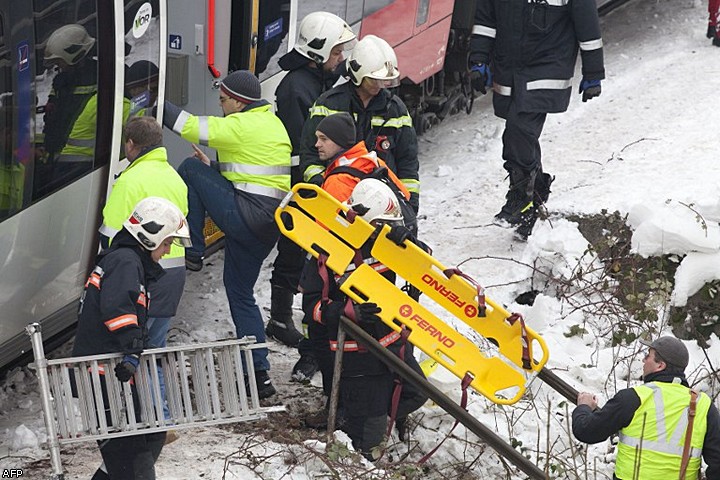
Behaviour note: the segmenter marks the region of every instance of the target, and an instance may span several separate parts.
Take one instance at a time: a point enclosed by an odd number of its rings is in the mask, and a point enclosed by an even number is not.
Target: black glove
[[[322,187],[322,186],[324,182],[324,178],[323,174],[317,174],[315,175],[309,179],[307,183],[310,183],[320,187]]]
[[[130,380],[133,376],[137,369],[139,365],[139,357],[135,355],[126,354],[118,365],[114,369],[116,377],[120,382],[126,382]]]
[[[487,94],[487,87],[492,86],[492,74],[488,66],[483,63],[472,65],[471,70],[471,84],[474,90],[478,91],[483,94]]]
[[[397,245],[402,245],[406,239],[412,239],[412,235],[409,229],[402,225],[393,225],[390,231],[386,237]]]
[[[582,101],[585,102],[590,99],[600,96],[601,92],[601,80],[587,80],[583,79],[580,84],[578,93],[582,93]]]
[[[367,326],[373,326],[382,320],[376,315],[382,311],[380,307],[376,303],[370,302],[354,305],[355,319],[358,324],[364,327]]]

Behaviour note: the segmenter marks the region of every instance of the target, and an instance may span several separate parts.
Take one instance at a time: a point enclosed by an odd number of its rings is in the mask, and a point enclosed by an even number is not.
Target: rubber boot
[[[303,336],[296,328],[293,321],[292,308],[294,295],[292,291],[276,286],[272,286],[271,295],[271,300],[270,319],[266,328],[266,334],[284,344],[291,347],[297,347]]]
[[[536,170],[530,172],[510,167],[509,172],[510,184],[509,189],[506,195],[506,202],[499,213],[495,215],[496,222],[502,225],[519,225],[527,215],[527,213],[533,206],[533,196],[535,181],[538,171]]]

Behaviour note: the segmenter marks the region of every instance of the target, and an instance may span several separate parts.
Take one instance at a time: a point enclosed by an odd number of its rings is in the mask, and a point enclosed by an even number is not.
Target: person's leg
[[[294,295],[297,291],[300,277],[305,260],[305,252],[295,243],[286,237],[282,236],[278,240],[277,247],[278,253],[273,265],[273,271],[271,277],[271,310],[266,332],[270,336],[289,346],[297,346],[303,337],[294,325],[292,309]]]
[[[374,460],[373,450],[380,446],[387,428],[387,407],[389,403],[392,389],[392,378],[389,372],[387,374],[345,378],[340,379],[340,404],[343,414],[341,427],[351,439],[355,449],[370,460]]]
[[[226,211],[233,206],[235,201],[235,193],[232,184],[217,171],[205,165],[196,158],[191,157],[183,161],[178,169],[178,173],[185,182],[188,188],[188,211],[187,220],[191,235],[192,247],[186,249],[186,256],[201,258],[205,252],[205,242],[203,232],[206,212],[221,230],[225,231]]]
[[[149,317],[147,322],[148,336],[148,343],[151,348],[161,348],[166,346],[167,339],[167,335],[172,317]],[[158,363],[157,367],[160,390],[164,416],[166,420],[170,419],[170,414],[166,399],[165,390],[165,381],[162,366]]]
[[[124,437],[99,441],[98,443],[108,477],[113,480],[117,479],[130,480],[137,480],[135,473],[135,458],[139,451],[136,444],[138,437]]]

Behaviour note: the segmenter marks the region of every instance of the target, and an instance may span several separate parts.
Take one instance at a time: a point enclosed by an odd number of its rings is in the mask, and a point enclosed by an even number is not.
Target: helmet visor
[[[178,246],[188,248],[192,246],[192,241],[191,243],[189,228],[186,222],[183,220],[180,226],[174,234],[173,243]]]
[[[400,78],[388,79],[373,78],[369,76],[365,78],[370,84],[379,88],[388,88],[386,89],[398,87],[400,84]]]

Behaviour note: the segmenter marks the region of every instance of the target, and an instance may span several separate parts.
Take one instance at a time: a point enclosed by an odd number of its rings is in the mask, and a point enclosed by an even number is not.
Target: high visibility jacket
[[[642,402],[629,425],[620,430],[620,438],[616,462],[615,476],[620,479],[657,480],[661,479],[678,478],[688,422],[688,410],[691,398],[689,388],[677,383],[651,382],[633,388]],[[701,454],[707,427],[707,415],[712,401],[705,393],[700,393],[697,400],[696,413],[692,432],[690,456],[686,478],[690,480],[697,479],[701,463]]]
[[[76,337],[72,354],[78,356],[108,353],[141,353],[145,345],[144,343],[150,298],[146,291],[147,283],[163,275],[162,269],[125,229],[116,236],[116,240],[112,246],[98,255],[96,266],[87,280],[80,304]]]
[[[360,142],[334,160],[326,169],[324,175],[325,178],[322,187],[325,190],[338,200],[342,202],[346,201],[350,196],[354,188],[361,179],[348,173],[341,173],[333,174],[333,171],[339,167],[350,167],[358,170],[364,173],[370,173],[379,167],[386,167],[386,163],[377,156],[376,152],[368,152],[364,142]],[[410,197],[410,193],[405,186],[391,170],[388,170],[389,179],[392,180],[405,197],[407,201]]]
[[[97,130],[97,94],[94,94],[88,99],[74,123],[66,142],[58,158],[57,162],[86,162],[91,163],[94,159]]]
[[[0,217],[19,211],[22,207],[23,203],[23,194],[25,175],[25,168],[24,164],[11,162],[10,165],[0,166]]]
[[[268,103],[261,100],[248,106],[241,112],[231,114],[225,117],[207,116],[196,116],[182,110],[172,124],[172,130],[191,142],[208,146],[217,150],[220,172],[237,190],[278,199],[282,199],[290,189],[291,144],[286,131],[280,119],[272,112]]]
[[[401,99],[385,88],[365,106],[358,96],[354,85],[348,82],[324,92],[316,101],[310,110],[310,115],[303,128],[300,149],[300,167],[305,181],[310,181],[317,175],[322,175],[326,166],[319,158],[315,146],[317,125],[327,116],[341,112],[347,112],[354,116],[356,127],[356,139],[364,141],[368,149],[375,152],[399,178],[411,194],[410,202],[417,213],[419,206],[419,195],[420,191],[417,137],[407,108]]]
[[[566,111],[572,90],[572,80],[579,48],[582,59],[582,76],[588,80],[600,80],[604,78],[603,50],[596,4],[595,0],[549,0],[545,1],[511,0],[478,0],[470,46],[470,62],[489,64],[493,75],[493,102],[496,114],[504,118],[508,111],[511,98],[515,108],[522,112],[554,113]]]
[[[123,171],[114,185],[103,210],[103,223],[99,230],[104,235],[112,239],[122,228],[123,222],[129,218],[136,204],[141,200],[152,195],[169,200],[179,208],[185,216],[188,212],[187,186],[179,175],[167,160],[167,153],[165,147],[155,147],[142,154]],[[162,277],[159,281],[148,286],[154,300],[151,317],[165,317],[174,316],[184,287],[185,271],[185,249],[181,246],[173,244],[169,253],[160,260],[160,265],[166,269],[180,269],[180,274],[169,274]]]

